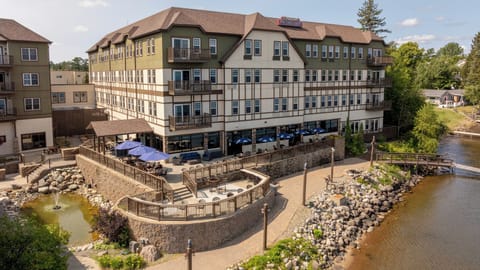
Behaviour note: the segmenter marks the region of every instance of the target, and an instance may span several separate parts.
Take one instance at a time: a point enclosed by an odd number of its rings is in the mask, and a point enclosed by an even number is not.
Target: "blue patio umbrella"
[[[315,134],[324,133],[326,132],[326,130],[322,128],[319,127],[311,129],[311,132]]]
[[[152,151],[141,155],[139,158],[141,160],[147,162],[152,161],[156,161],[168,159],[170,156],[169,154],[159,151]]]
[[[295,134],[300,135],[308,135],[310,134],[308,130],[302,129],[298,130],[295,132]]]
[[[128,140],[121,143],[116,146],[115,145],[115,150],[127,150],[135,148],[141,146],[141,144],[140,142]]]
[[[234,144],[241,144],[241,145],[245,144],[249,144],[253,141],[250,138],[246,137],[241,137],[243,138],[236,139],[234,142]]]
[[[156,151],[156,149],[154,148],[142,145],[141,146],[134,148],[128,151],[128,154],[134,156],[140,156],[146,153]]]
[[[276,139],[270,136],[263,136],[259,138],[258,137],[257,142],[262,143],[274,142],[275,140]]]
[[[288,140],[293,138],[293,135],[289,133],[279,133],[278,136],[278,138],[282,140],[287,140],[288,138]]]

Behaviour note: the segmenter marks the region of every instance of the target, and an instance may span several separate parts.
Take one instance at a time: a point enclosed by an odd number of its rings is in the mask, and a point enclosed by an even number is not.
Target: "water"
[[[348,270],[370,269],[480,269],[480,257],[478,253],[480,246],[480,174],[457,170],[455,175],[444,175],[425,178],[423,182],[416,187],[413,193],[406,196],[406,200],[395,208],[380,227],[368,235],[360,251],[354,251],[354,260]],[[463,139],[450,137],[443,140],[439,148],[439,153],[447,153],[459,163],[480,168],[480,140]]]
[[[55,196],[49,195],[41,196],[35,200],[25,204],[22,210],[25,213],[29,215],[34,215],[38,217],[43,224],[58,224],[65,230],[71,233],[68,246],[75,246],[88,243],[92,241],[91,227],[89,222],[92,220],[93,209],[86,199],[78,195],[70,194],[61,194],[58,198],[58,204],[61,208],[57,210],[52,209],[55,205]]]

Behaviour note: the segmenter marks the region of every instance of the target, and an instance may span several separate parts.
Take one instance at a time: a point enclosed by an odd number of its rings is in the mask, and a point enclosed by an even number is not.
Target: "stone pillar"
[[[225,131],[221,131],[220,134],[220,147],[224,155],[227,155],[227,151],[226,147],[228,144],[226,136],[226,132]]]
[[[278,135],[279,135],[281,131],[280,126],[277,126],[276,129],[276,139],[277,149],[280,149],[280,139]]]
[[[252,129],[252,139],[251,137],[252,141],[252,154],[256,153],[256,129],[254,129],[256,128]]]
[[[207,151],[208,149],[208,144],[209,140],[208,133],[204,133],[203,144],[204,151]]]
[[[163,152],[168,153],[168,138],[167,136],[163,136],[162,139],[162,144]]]

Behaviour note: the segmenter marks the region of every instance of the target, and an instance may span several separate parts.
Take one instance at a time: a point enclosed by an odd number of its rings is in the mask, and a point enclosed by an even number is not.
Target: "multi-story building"
[[[284,140],[282,144],[317,138],[306,133],[312,130],[326,134],[339,133],[349,117],[354,132],[362,126],[366,132],[377,132],[382,130],[383,122],[385,75],[385,66],[391,62],[391,57],[384,56],[385,42],[374,34],[347,26],[308,22],[285,17],[279,19],[265,17],[258,13],[246,15],[179,8],[171,8],[109,33],[88,50],[90,63],[90,79],[96,86],[97,105],[107,109],[111,119],[145,118],[154,129],[154,138],[145,138],[147,142],[169,153],[220,148],[226,153],[230,154],[246,150],[255,151],[271,138],[278,140],[283,139],[279,134],[297,134],[290,141]]]
[[[5,155],[45,148],[53,145],[52,126],[52,118],[50,94],[49,47],[50,41],[13,20],[7,19],[0,19],[0,155]]]

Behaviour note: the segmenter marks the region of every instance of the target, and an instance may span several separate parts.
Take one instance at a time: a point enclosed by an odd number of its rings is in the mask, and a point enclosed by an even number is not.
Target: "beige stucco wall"
[[[46,147],[55,145],[53,139],[52,122],[52,118],[51,117],[47,118],[40,118],[34,119],[16,120],[16,128],[17,132],[18,142],[19,143],[18,148],[21,152],[21,135],[24,134],[36,133],[45,132],[46,140]],[[31,151],[38,151],[38,149],[30,150]],[[27,150],[23,152],[28,152]]]
[[[88,77],[88,72],[84,71],[55,71],[51,70],[50,72],[51,82],[52,85],[59,84],[85,84],[86,80],[87,75]]]
[[[67,85],[52,85],[51,89],[52,93],[59,92],[65,92],[65,103],[52,103],[52,110],[67,109],[78,108],[87,109],[91,109],[95,108],[95,99],[94,84],[69,84]],[[87,92],[87,102],[81,102],[75,103],[74,100],[74,92]]]
[[[14,122],[0,122],[0,136],[5,136],[6,141],[0,145],[0,155],[5,155],[14,153],[14,147],[15,127],[13,123]]]

